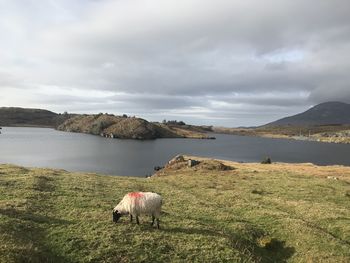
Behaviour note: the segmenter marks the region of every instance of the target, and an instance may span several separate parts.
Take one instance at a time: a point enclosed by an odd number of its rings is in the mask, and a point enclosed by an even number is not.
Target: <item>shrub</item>
[[[261,163],[262,164],[271,164],[272,162],[270,157],[266,157]]]

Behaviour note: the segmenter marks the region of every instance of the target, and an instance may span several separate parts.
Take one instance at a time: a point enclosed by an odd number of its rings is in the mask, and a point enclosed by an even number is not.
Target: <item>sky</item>
[[[48,109],[56,112],[93,113],[106,112],[116,114],[136,115],[151,121],[182,120],[188,123],[233,127],[261,125],[283,117],[304,111],[316,104],[328,101],[350,102],[350,1],[342,0],[168,0],[0,0],[0,107],[24,107]]]

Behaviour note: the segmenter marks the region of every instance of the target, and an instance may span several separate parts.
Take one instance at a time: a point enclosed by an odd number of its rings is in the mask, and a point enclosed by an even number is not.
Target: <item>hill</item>
[[[55,127],[62,122],[72,116],[68,114],[59,114],[46,110],[40,109],[36,109],[13,107],[0,107],[0,126],[24,126],[47,127]]]
[[[302,113],[275,121],[262,126],[251,128],[234,128],[214,127],[212,131],[219,133],[224,133],[247,136],[257,136],[273,138],[280,138],[302,140],[315,141],[333,143],[350,143],[350,104],[338,102],[326,102],[318,105]]]
[[[115,138],[128,139],[138,139],[143,140],[161,138],[209,138],[203,133],[191,130],[185,128],[171,127],[167,125],[158,123],[152,123],[140,118],[123,116],[117,116],[110,114],[101,114],[94,115],[79,115],[67,120],[62,125],[58,126],[58,130],[73,132],[85,133]]]
[[[127,139],[139,139],[143,140],[147,139],[164,138],[185,138],[212,139],[204,133],[210,131],[210,127],[203,126],[181,125],[174,123],[165,124],[161,123],[152,123],[140,118],[121,116],[117,116],[110,114],[83,115],[79,114],[58,114],[47,110],[39,109],[22,108],[14,107],[2,107],[0,110],[0,126],[19,126],[42,127],[52,127],[62,131],[86,133],[108,137]]]
[[[188,156],[184,161],[168,165],[161,176],[149,178],[138,178],[100,175],[81,173],[71,173],[61,170],[23,168],[11,165],[0,165],[0,262],[207,262],[350,262],[350,190],[350,168],[338,166],[320,167],[309,164],[273,164],[269,165],[227,162],[191,157],[200,161],[199,165],[187,167]],[[164,199],[163,212],[161,218],[161,230],[151,228],[149,217],[141,217],[141,225],[131,224],[126,216],[115,225],[112,221],[112,209],[126,193],[131,191],[152,191],[160,193]],[[221,162],[232,169],[222,169]]]
[[[296,115],[284,118],[270,123],[265,126],[304,126],[327,125],[337,125],[350,124],[350,104],[339,102],[328,102],[319,104],[304,112]]]

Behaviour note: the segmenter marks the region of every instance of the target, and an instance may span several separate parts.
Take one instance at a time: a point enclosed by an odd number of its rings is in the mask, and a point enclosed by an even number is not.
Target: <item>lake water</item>
[[[203,156],[245,162],[258,162],[268,155],[273,161],[286,162],[310,162],[321,165],[334,164],[350,165],[350,145],[335,144],[301,141],[215,134],[216,140],[176,139],[161,139],[146,141],[110,139],[92,135],[63,132],[45,128],[23,128],[3,127],[0,137],[0,163],[9,163],[26,166],[39,167],[61,168],[70,171],[80,171],[119,175],[144,176],[153,173],[153,166],[161,166],[177,154],[183,154]]]

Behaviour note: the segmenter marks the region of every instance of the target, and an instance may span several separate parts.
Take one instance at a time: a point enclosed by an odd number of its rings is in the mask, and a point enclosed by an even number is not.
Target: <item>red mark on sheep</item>
[[[128,194],[130,197],[134,198],[138,198],[143,197],[143,194],[139,192],[132,192]]]

